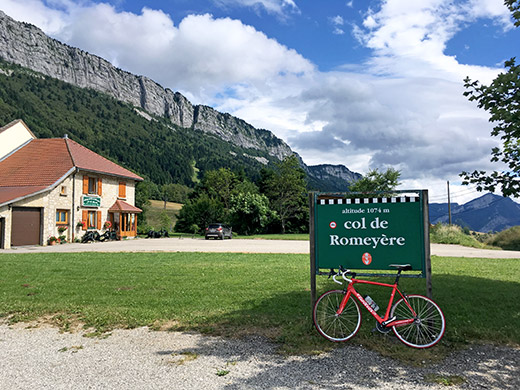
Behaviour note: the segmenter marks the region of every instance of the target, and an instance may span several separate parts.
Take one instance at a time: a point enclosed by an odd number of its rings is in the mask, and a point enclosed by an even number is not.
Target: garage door
[[[41,245],[41,209],[37,208],[12,208],[12,215],[11,244],[12,246],[33,245]]]

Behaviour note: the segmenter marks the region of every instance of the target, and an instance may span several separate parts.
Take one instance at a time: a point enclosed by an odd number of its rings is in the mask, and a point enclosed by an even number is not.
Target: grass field
[[[318,335],[311,324],[308,255],[203,253],[80,253],[76,254],[0,254],[0,316],[9,321],[27,321],[45,317],[66,329],[79,322],[102,333],[116,327],[134,327],[146,325],[156,328],[178,330],[194,330],[210,334],[233,335],[252,333],[264,335],[279,343],[285,352],[321,352],[334,346]],[[460,346],[475,342],[487,342],[520,345],[520,309],[519,290],[520,260],[506,260],[443,258],[434,257],[432,261],[434,298],[444,311],[447,321],[446,335],[440,345],[427,351],[416,351],[401,345],[393,336],[371,332],[376,322],[364,310],[362,330],[349,342],[364,345],[385,354],[413,361],[434,359]],[[425,279],[402,279],[401,286],[408,293],[425,293]],[[370,290],[370,294],[381,307],[386,306],[387,292]],[[318,290],[322,292],[337,286],[325,277],[318,277]]]

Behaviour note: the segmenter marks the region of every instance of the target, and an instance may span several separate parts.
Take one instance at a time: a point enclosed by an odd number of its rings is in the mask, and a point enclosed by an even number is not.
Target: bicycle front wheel
[[[413,319],[415,321],[407,325],[395,326],[391,327],[398,339],[408,346],[416,348],[428,348],[433,346],[438,343],[443,336],[445,331],[445,318],[439,306],[429,298],[419,295],[411,295],[407,297],[410,308],[407,304],[404,299],[400,299],[392,308],[390,317],[396,316],[396,320]],[[416,314],[415,317],[411,311],[410,306]]]
[[[353,337],[359,329],[361,322],[361,314],[358,303],[351,297],[350,297],[342,313],[338,316],[337,311],[346,293],[340,290],[333,290],[325,293],[318,299],[314,307],[313,314],[313,320],[316,328],[321,335],[330,341],[337,342],[345,341]]]

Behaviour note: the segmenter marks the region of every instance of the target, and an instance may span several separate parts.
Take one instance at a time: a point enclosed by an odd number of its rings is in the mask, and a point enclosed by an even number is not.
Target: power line
[[[460,197],[480,192],[475,189],[477,188],[465,188],[467,189],[463,189],[456,191],[450,191],[450,198],[460,198]],[[429,200],[432,201],[446,200],[446,202],[448,198],[448,194],[444,194],[442,195],[437,195],[429,197]]]

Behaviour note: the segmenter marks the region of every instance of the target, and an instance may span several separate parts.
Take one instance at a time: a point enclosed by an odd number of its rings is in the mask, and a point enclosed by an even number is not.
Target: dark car
[[[205,233],[205,239],[213,238],[222,240],[227,237],[227,238],[231,239],[232,237],[232,228],[224,224],[220,223],[212,223],[206,228]]]

